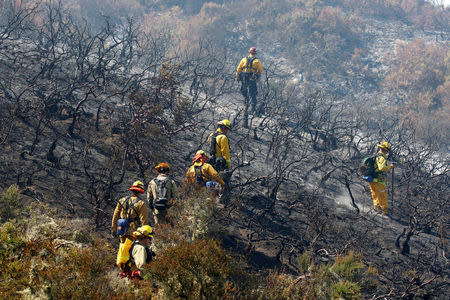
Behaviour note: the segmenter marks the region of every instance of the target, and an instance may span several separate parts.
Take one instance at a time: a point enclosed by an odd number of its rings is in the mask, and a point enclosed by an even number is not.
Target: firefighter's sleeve
[[[213,133],[212,133],[208,136],[207,141],[208,145],[209,144],[211,140],[211,137]]]
[[[208,174],[207,178],[211,178],[213,180],[218,182],[221,186],[225,186],[225,183],[220,176],[216,170],[210,165],[204,165],[203,169],[204,168],[206,168],[207,176]]]
[[[149,221],[147,205],[142,201],[139,210],[139,215],[141,226],[145,225],[149,225]]]
[[[254,62],[254,66],[257,70],[258,75],[259,74],[262,74],[263,70],[263,67],[261,61],[258,60]]]
[[[154,182],[153,180],[149,183],[147,191],[147,200],[149,208],[153,210],[153,204],[154,196],[153,192],[155,183]]]
[[[136,267],[141,271],[142,271],[147,259],[147,254],[144,246],[140,245],[137,245],[133,247],[132,254]]]
[[[118,203],[115,209],[112,220],[111,232],[117,233],[117,222],[119,218],[122,208],[122,206]]]
[[[224,135],[219,135],[218,138],[218,144],[223,157],[226,161],[228,169],[229,168],[231,167],[231,162],[230,155],[228,138]]]
[[[188,170],[186,174],[185,181],[185,183],[192,184],[194,180],[193,179],[194,175],[193,174],[193,167],[191,166]]]
[[[389,165],[388,167],[386,160],[383,156],[379,156],[376,158],[377,170],[377,171],[386,172],[390,170],[394,167],[393,165]]]
[[[152,203],[153,199],[153,195],[152,188],[151,186],[152,182],[150,182],[147,189],[147,199],[149,203]]]
[[[246,58],[243,58],[240,62],[240,63],[237,68],[236,74],[236,78],[238,78],[239,74],[242,70],[243,66],[244,67],[246,63]]]
[[[178,189],[176,184],[174,180],[171,180],[172,190],[171,189],[171,194],[169,198],[176,198],[174,199],[178,198]]]

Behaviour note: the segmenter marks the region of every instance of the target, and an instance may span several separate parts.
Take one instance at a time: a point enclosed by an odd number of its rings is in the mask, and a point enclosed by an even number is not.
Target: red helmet
[[[255,47],[251,47],[248,52],[252,54],[256,54],[256,48]]]
[[[141,194],[145,192],[144,189],[144,184],[140,181],[138,180],[133,183],[133,184],[129,189],[130,191],[134,191]]]

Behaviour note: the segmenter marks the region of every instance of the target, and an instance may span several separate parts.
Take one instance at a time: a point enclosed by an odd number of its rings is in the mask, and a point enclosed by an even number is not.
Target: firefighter
[[[212,181],[218,182],[224,188],[225,183],[214,168],[214,167],[207,163],[208,158],[203,150],[199,150],[194,157],[193,161],[193,165],[189,168],[188,173],[187,171],[185,182],[192,185],[197,189],[206,188],[207,182]]]
[[[236,75],[236,80],[241,82],[241,92],[246,102],[249,103],[249,95],[251,99],[251,110],[254,111],[256,110],[257,98],[258,89],[257,88],[257,83],[261,76],[263,69],[262,63],[256,56],[256,48],[252,46],[249,50],[249,55],[241,60],[237,68]]]
[[[133,233],[131,237],[127,238],[125,242],[121,244],[118,252],[116,264],[120,267],[121,271],[119,275],[121,278],[138,279],[143,279],[144,266],[152,261],[152,258],[157,255],[151,250],[151,246],[153,235],[153,231],[152,227],[148,225],[145,225],[138,228]],[[131,270],[137,268],[133,271]]]
[[[117,204],[113,215],[111,232],[114,236],[119,235],[121,242],[124,242],[127,236],[131,236],[134,231],[139,227],[145,225],[149,225],[147,204],[141,198],[144,193],[144,184],[139,180],[134,182],[132,186],[128,189],[131,191],[131,195],[120,199]]]
[[[388,215],[388,197],[386,185],[386,178],[384,174],[395,167],[395,162],[387,166],[387,156],[391,148],[389,142],[384,141],[377,145],[379,150],[377,158],[375,160],[375,172],[376,176],[374,177],[373,181],[369,183],[373,200],[374,209],[377,210],[381,209],[383,215]]]
[[[210,163],[218,172],[230,169],[231,165],[230,151],[229,146],[229,140],[227,134],[231,128],[231,122],[225,118],[217,123],[218,127],[217,130],[209,135],[208,142],[210,146]]]
[[[169,175],[170,171],[170,166],[166,163],[160,163],[155,167],[155,171],[158,175],[149,183],[147,191],[147,198],[149,206],[153,213],[154,219],[154,225],[166,223],[166,219],[167,211],[169,207],[169,202],[177,197],[177,187],[175,182],[171,179]]]

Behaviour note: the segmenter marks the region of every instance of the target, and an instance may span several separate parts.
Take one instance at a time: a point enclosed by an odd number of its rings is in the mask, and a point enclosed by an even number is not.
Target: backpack
[[[250,57],[249,55],[246,59],[246,65],[242,68],[247,70],[248,71],[243,73],[254,73],[253,70],[253,62],[256,58],[256,56]]]
[[[208,181],[207,183],[206,181],[206,186],[208,190],[213,192],[218,190],[218,188],[219,184],[215,181]]]
[[[123,271],[127,268],[131,267],[131,252],[134,242],[132,239],[128,238],[122,243],[120,243],[119,249],[117,255],[116,261],[116,265]]]
[[[223,133],[216,131],[210,136],[210,148],[209,152],[210,156],[210,161],[213,163],[215,163],[216,157],[216,153],[217,137]]]
[[[156,194],[157,198],[154,201],[154,207],[159,210],[164,210],[168,208],[167,206],[168,202],[168,193],[166,185],[170,179],[168,177],[164,179],[159,179],[155,178],[154,181],[156,184]]]
[[[138,222],[138,227],[141,225],[139,217],[139,215],[134,207],[134,206],[139,200],[139,198],[138,198],[130,204],[129,201],[130,197],[127,197],[124,202],[125,203],[119,203],[125,211],[125,219],[119,219],[117,222],[117,232],[120,236],[124,235],[127,231],[130,223],[134,222]],[[137,217],[133,218],[130,217],[130,209],[134,210]],[[123,204],[125,204],[125,207],[123,207]]]
[[[246,58],[246,63],[242,69],[243,71],[239,73],[240,80],[243,82],[247,82],[251,80],[258,80],[260,75],[253,70],[257,70],[252,67],[253,63],[253,62],[256,58],[256,56],[250,57],[250,56]]]
[[[203,177],[202,170],[202,166],[194,166],[195,176],[195,182],[200,186],[205,186],[206,184],[206,182]]]
[[[376,158],[380,155],[372,155],[362,159],[359,167],[359,171],[363,177],[366,176],[376,177],[378,172],[374,171],[376,170],[375,164],[376,162]]]

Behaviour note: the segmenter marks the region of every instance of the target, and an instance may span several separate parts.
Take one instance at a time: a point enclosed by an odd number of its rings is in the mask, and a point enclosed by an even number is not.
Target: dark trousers
[[[247,104],[249,100],[249,95],[251,99],[251,109],[254,111],[256,109],[257,97],[258,90],[257,89],[257,84],[255,80],[244,80],[242,81],[241,82],[241,92],[245,99]]]
[[[214,161],[212,161],[212,165],[217,172],[219,172],[227,169],[228,168],[227,165],[225,158],[221,157],[216,157]]]

